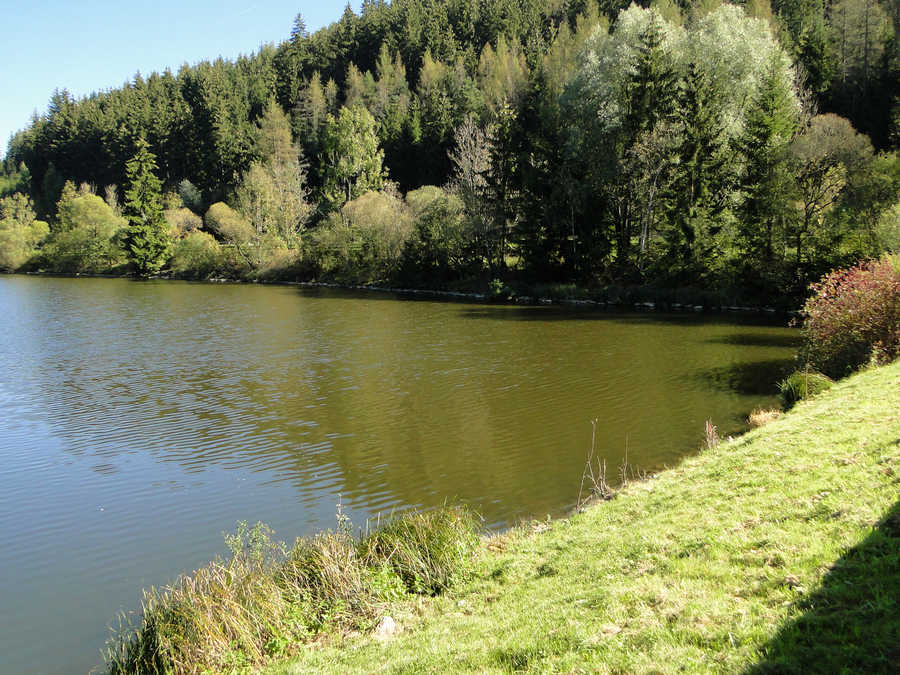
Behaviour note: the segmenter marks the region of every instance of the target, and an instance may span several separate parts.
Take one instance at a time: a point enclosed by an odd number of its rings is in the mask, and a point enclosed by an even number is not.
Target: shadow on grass
[[[747,671],[747,675],[761,675],[775,673],[896,673],[900,667],[900,502],[897,502],[867,539],[846,553],[825,577],[821,587],[798,603],[803,615],[784,628],[763,650],[763,659]]]

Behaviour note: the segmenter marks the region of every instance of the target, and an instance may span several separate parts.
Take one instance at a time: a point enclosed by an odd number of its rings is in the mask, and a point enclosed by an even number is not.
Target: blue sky
[[[44,113],[54,89],[67,89],[77,97],[123,85],[139,71],[144,75],[170,67],[174,73],[182,64],[220,57],[231,58],[256,51],[263,44],[288,39],[295,15],[301,11],[310,32],[339,19],[347,0],[152,0],[0,0],[0,15],[4,23],[0,45],[0,153],[5,154],[10,134],[29,125],[32,112]],[[350,3],[358,12],[360,2]]]

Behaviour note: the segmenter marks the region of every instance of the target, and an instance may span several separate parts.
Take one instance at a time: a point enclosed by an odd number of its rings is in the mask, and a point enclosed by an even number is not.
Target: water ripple
[[[268,522],[285,539],[335,525],[334,512],[339,498],[356,522],[415,506],[434,507],[450,499],[465,499],[496,527],[526,516],[562,512],[573,500],[590,440],[590,420],[598,418],[597,449],[613,467],[624,457],[652,469],[698,446],[705,418],[726,426],[767,398],[748,384],[754,376],[790,358],[788,331],[751,323],[631,321],[609,315],[431,302],[387,302],[352,294],[275,287],[4,277],[0,281],[0,359],[5,369],[0,381],[0,563],[0,648],[10,672],[85,672],[94,664],[114,616],[138,607],[141,587],[165,584],[224,552],[221,534],[240,520]],[[40,643],[46,634],[60,640],[51,654]]]

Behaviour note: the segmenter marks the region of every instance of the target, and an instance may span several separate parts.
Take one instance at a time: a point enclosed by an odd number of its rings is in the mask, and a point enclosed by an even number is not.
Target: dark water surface
[[[727,316],[620,314],[549,307],[516,307],[398,299],[391,296],[301,288],[0,276],[0,673],[84,673],[96,665],[117,613],[139,608],[141,587],[164,585],[225,551],[222,535],[240,520],[265,521],[285,540],[333,526],[339,497],[354,522],[395,509],[461,499],[473,504],[493,527],[524,517],[560,514],[573,505],[590,441],[591,419],[598,419],[597,448],[612,468],[620,463],[627,447],[630,461],[649,470],[662,467],[699,448],[705,419],[712,419],[724,434],[737,431],[751,408],[774,403],[772,382],[788,367],[797,342],[794,332],[759,320]]]

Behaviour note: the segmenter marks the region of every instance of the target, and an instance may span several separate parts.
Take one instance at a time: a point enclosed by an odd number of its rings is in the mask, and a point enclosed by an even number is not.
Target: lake
[[[553,306],[506,306],[403,298],[395,295],[284,286],[0,276],[0,570],[0,673],[83,673],[102,663],[100,652],[119,613],[138,610],[142,587],[160,586],[226,552],[222,534],[241,520],[267,522],[286,541],[334,526],[338,502],[358,526],[376,514],[461,500],[471,504],[494,529],[524,519],[563,515],[574,505],[591,440],[591,420],[597,419],[596,449],[613,472],[625,459],[648,472],[666,467],[700,448],[707,418],[725,435],[739,431],[752,408],[776,404],[774,383],[790,366],[799,336],[776,319],[730,315],[631,313]]]

